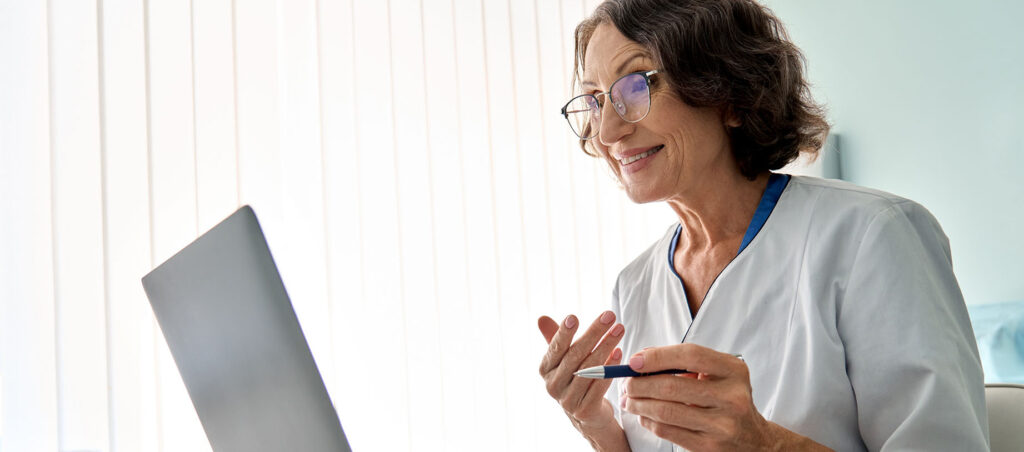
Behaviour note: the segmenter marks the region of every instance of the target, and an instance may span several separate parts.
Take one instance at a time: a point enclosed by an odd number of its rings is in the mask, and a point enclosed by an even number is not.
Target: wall
[[[1024,123],[1024,29],[1018,22],[1024,14],[1024,4],[990,0],[976,2],[914,1],[811,2],[788,0],[768,0],[764,2],[776,12],[806,56],[816,97],[827,104],[834,129],[842,134],[840,156],[843,179],[899,194],[922,203],[938,218],[950,239],[955,269],[968,305],[1024,299],[1024,237],[1018,232],[1024,219],[1024,187],[1018,179],[1024,163],[1021,127]]]

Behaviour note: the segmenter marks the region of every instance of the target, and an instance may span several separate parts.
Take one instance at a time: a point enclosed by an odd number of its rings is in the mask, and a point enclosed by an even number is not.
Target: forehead
[[[584,57],[583,80],[593,82],[603,79],[620,75],[615,73],[621,64],[639,56],[641,61],[650,61],[649,52],[638,43],[627,38],[612,24],[605,22],[596,27],[588,43]]]

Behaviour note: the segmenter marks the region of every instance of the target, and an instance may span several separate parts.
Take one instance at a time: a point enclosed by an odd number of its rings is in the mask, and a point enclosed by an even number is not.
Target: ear
[[[722,118],[724,125],[728,128],[735,128],[741,126],[742,122],[732,109],[730,106],[722,111]]]

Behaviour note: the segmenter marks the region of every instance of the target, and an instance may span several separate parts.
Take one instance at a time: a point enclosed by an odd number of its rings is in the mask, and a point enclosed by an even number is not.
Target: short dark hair
[[[607,0],[600,4],[591,16],[580,23],[575,30],[574,86],[581,76],[587,44],[599,24],[610,22],[626,37],[647,49],[669,84],[686,104],[695,107],[714,107],[737,118],[741,124],[728,130],[732,151],[744,176],[752,180],[761,172],[780,169],[804,152],[816,156],[829,129],[822,107],[813,101],[804,72],[805,60],[799,49],[791,42],[780,20],[768,9],[751,0]],[[587,149],[585,142],[580,143],[585,153],[597,155]]]

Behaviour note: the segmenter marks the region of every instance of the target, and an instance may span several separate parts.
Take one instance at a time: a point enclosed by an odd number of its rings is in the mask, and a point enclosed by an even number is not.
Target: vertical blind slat
[[[353,51],[352,5],[350,1],[335,1],[321,0],[319,7],[319,27],[321,48],[319,57],[321,118],[323,143],[324,200],[327,261],[330,265],[328,273],[332,312],[333,340],[331,345],[336,363],[352,361],[355,357],[344,345],[357,342],[354,325],[359,321],[345,314],[363,298],[360,247],[361,239],[358,217],[351,212],[358,212],[359,188],[357,183],[358,155],[356,151],[357,133],[354,120]],[[350,426],[348,413],[357,414],[345,408],[352,405],[351,398],[356,391],[346,390],[352,387],[344,373],[337,373],[335,377],[325,381],[338,409],[343,425]]]
[[[544,114],[554,110],[544,108],[540,85],[540,24],[536,2],[506,1],[510,23],[509,32],[516,95],[515,130],[519,145],[517,152],[522,206],[523,241],[521,251],[525,269],[526,285],[524,295],[524,309],[507,319],[511,331],[518,333],[514,343],[522,344],[541,343],[539,331],[532,326],[539,315],[551,315],[554,307],[550,231],[553,226],[550,214],[547,159],[548,147],[544,141]],[[533,369],[537,363],[537,347],[511,347],[514,374],[508,377],[514,382],[509,392],[530,396],[517,398],[525,415],[517,428],[523,431],[522,445],[514,448],[537,450],[545,447],[539,440],[536,414],[541,403],[551,403],[541,398],[547,394],[537,390],[537,378]]]
[[[7,69],[0,72],[0,113],[0,205],[4,219],[0,223],[0,285],[4,292],[0,308],[0,404],[2,446],[7,450],[58,449],[58,417],[53,253],[49,89],[48,6],[47,2],[4,2],[0,7],[0,61],[4,61]]]
[[[433,272],[436,276],[438,330],[441,352],[436,361],[443,378],[438,392],[444,396],[440,409],[444,430],[444,445],[446,450],[470,450],[475,441],[465,431],[474,421],[472,360],[464,358],[473,355],[473,344],[467,340],[465,332],[471,323],[469,304],[469,288],[466,237],[465,179],[462,155],[465,151],[461,138],[460,102],[464,94],[457,73],[455,30],[453,2],[449,0],[425,0],[423,4],[423,20],[424,74],[428,101],[426,119],[429,124],[430,167],[432,171],[434,233],[436,248]]]
[[[51,43],[50,70],[54,219],[54,275],[56,306],[59,424],[59,444],[62,449],[105,449],[109,447],[107,398],[105,305],[101,162],[99,127],[97,20],[95,2],[54,2],[50,11]]]
[[[281,196],[288,201],[283,204],[283,230],[287,231],[287,238],[280,237],[278,243],[287,240],[289,246],[275,248],[275,258],[305,336],[324,380],[333,379],[333,358],[331,334],[330,311],[327,296],[327,270],[324,250],[325,244],[323,202],[322,157],[320,137],[316,17],[316,0],[289,0],[278,3],[278,48],[283,50],[277,56],[280,140]]]
[[[407,344],[406,363],[415,377],[408,379],[409,409],[405,416],[409,425],[411,449],[442,450],[443,420],[434,414],[443,402],[439,390],[442,384],[437,358],[442,352],[438,342],[434,274],[431,268],[434,257],[430,162],[432,154],[427,128],[426,103],[430,91],[424,80],[424,64],[421,5],[419,0],[393,1],[390,8],[391,43],[395,113],[396,186],[399,205],[403,310],[402,314]]]
[[[498,282],[495,231],[492,155],[492,143],[490,135],[489,98],[487,83],[486,37],[483,25],[483,6],[481,0],[457,0],[454,5],[458,80],[461,88],[460,104],[462,147],[465,183],[464,201],[466,206],[466,239],[468,255],[469,307],[470,324],[466,330],[475,340],[470,352],[474,362],[471,373],[473,377],[474,418],[470,426],[472,440],[501,447],[507,443],[505,377],[501,357],[504,353],[499,312],[496,303],[498,296]]]
[[[251,204],[260,216],[261,224],[268,238],[272,252],[282,244],[279,240],[269,240],[273,237],[284,237],[283,190],[280,105],[277,93],[280,88],[278,33],[279,34],[277,1],[273,0],[237,2],[235,9],[237,74],[237,116],[239,159],[239,180],[241,204]]]
[[[238,192],[236,149],[234,98],[232,16],[232,0],[204,0],[192,2],[191,14],[193,75],[196,179],[198,230],[203,233],[221,220],[238,205]]]
[[[402,294],[401,239],[398,227],[400,216],[396,177],[395,115],[400,113],[401,104],[394,99],[393,84],[394,71],[402,69],[393,66],[391,28],[388,2],[356,2],[353,6],[353,32],[356,39],[354,53],[354,80],[355,121],[360,142],[354,152],[358,153],[359,211],[352,213],[358,216],[361,226],[364,299],[355,303],[361,306],[347,314],[363,323],[357,330],[361,338],[374,337],[373,347],[358,347],[358,361],[366,368],[387,370],[373,376],[372,381],[366,376],[358,377],[356,388],[377,387],[382,391],[357,401],[367,419],[392,419],[387,442],[391,450],[410,450],[408,419],[395,413],[408,413],[408,371],[404,354],[407,350],[406,334],[402,317]],[[375,448],[381,438],[364,431],[352,447]]]
[[[528,291],[530,282],[527,277],[524,235],[524,199],[523,194],[524,172],[521,155],[525,150],[519,134],[521,92],[516,77],[516,64],[509,2],[505,0],[487,0],[484,4],[484,25],[486,44],[490,130],[496,229],[494,239],[499,272],[499,294],[496,300],[502,343],[501,361],[504,373],[504,386],[507,437],[506,450],[525,450],[532,445],[534,432],[531,420],[531,398],[518,396],[537,386],[534,382],[535,352],[527,348],[516,346],[537,338],[523,325],[530,325]]]
[[[107,255],[109,362],[110,395],[111,451],[156,450],[155,376],[151,370],[153,357],[151,312],[138,279],[150,269],[148,215],[146,134],[144,14],[141,1],[105,0],[100,3],[101,29],[101,100],[103,107],[104,180]]]
[[[321,47],[319,66],[321,83],[320,96],[322,115],[325,203],[327,235],[327,261],[330,265],[328,276],[331,295],[334,360],[342,370],[341,363],[361,363],[362,354],[371,352],[355,345],[365,342],[357,327],[365,322],[360,316],[365,296],[361,220],[359,214],[362,195],[359,180],[360,154],[358,150],[361,135],[356,123],[354,47],[356,40],[352,0],[322,0],[319,9],[320,13],[319,24]],[[359,407],[370,400],[366,391],[356,390],[365,386],[363,376],[353,372],[339,372],[326,381],[343,425],[353,446],[360,443],[359,431],[373,425],[372,420],[363,415]]]

